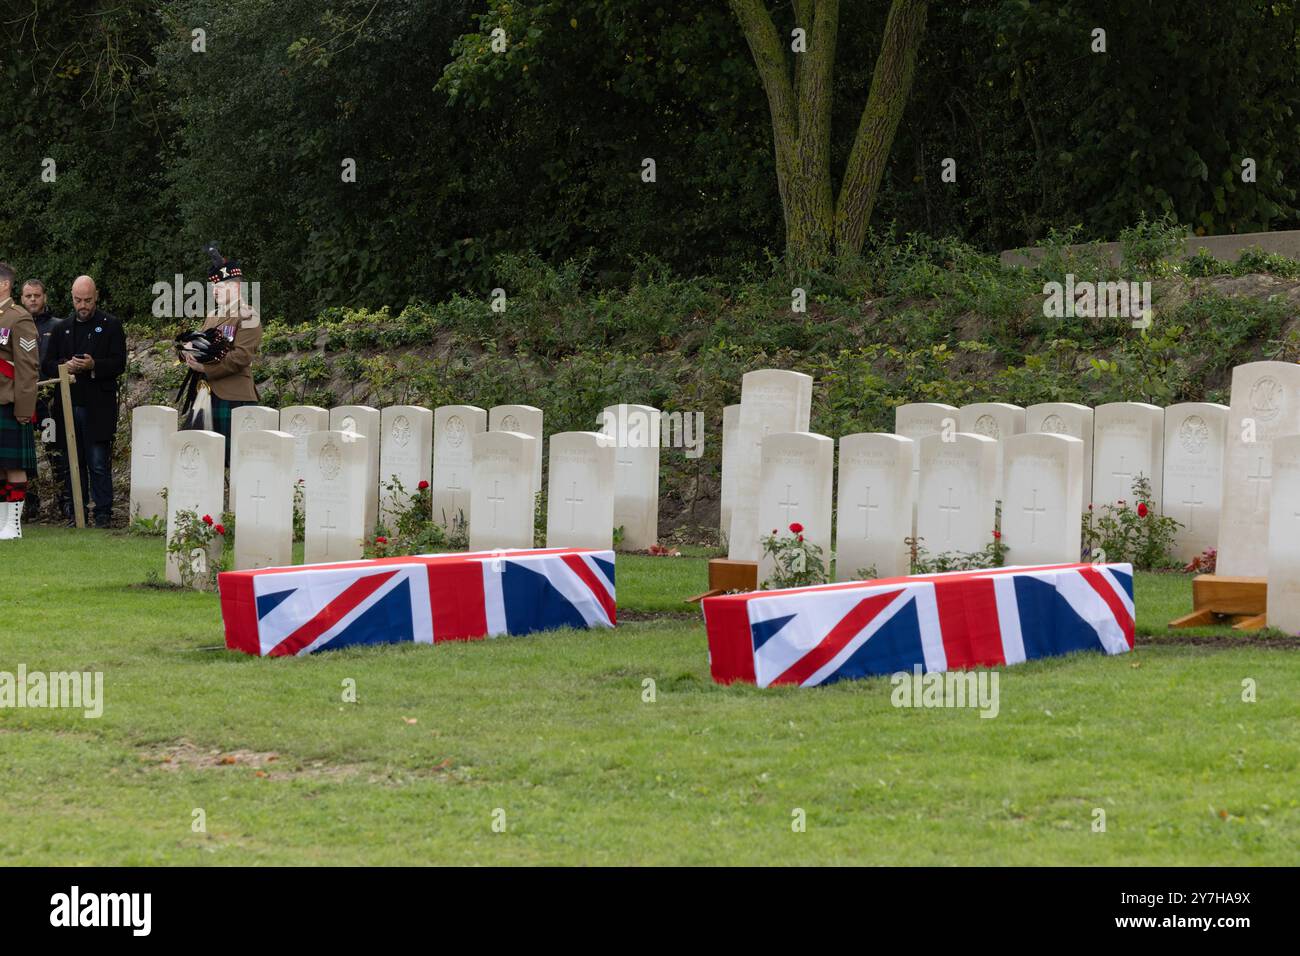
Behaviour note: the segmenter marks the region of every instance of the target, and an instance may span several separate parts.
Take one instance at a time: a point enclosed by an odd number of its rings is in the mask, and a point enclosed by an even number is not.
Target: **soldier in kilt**
[[[39,364],[38,339],[35,324],[29,313],[14,301],[12,296],[15,271],[6,263],[0,262],[0,541],[21,538],[21,520],[26,494],[28,472],[34,473],[37,466],[34,425]]]
[[[224,436],[226,463],[230,464],[232,411],[238,407],[257,404],[258,396],[252,375],[252,364],[257,354],[262,337],[260,318],[256,310],[245,302],[242,295],[242,270],[238,262],[223,257],[213,242],[205,249],[210,258],[209,280],[213,288],[214,311],[205,320],[201,330],[219,328],[232,345],[221,359],[204,364],[188,354],[184,360],[200,378],[199,388],[208,387],[211,393],[212,428]]]

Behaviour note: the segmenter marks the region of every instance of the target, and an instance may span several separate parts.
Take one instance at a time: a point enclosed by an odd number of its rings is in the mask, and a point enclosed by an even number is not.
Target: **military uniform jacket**
[[[239,313],[210,315],[205,320],[202,330],[220,327],[233,345],[222,360],[204,365],[204,374],[214,396],[227,401],[256,401],[258,397],[252,373],[252,363],[258,351],[262,337],[262,329],[258,313],[249,306],[241,304]]]
[[[0,302],[0,405],[12,405],[13,416],[20,422],[30,421],[35,413],[39,362],[38,338],[34,321],[26,310],[9,297]]]

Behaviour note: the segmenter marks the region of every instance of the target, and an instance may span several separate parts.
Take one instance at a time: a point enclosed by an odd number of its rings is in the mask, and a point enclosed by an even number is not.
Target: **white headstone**
[[[216,524],[220,522],[224,503],[225,439],[220,433],[198,430],[181,430],[168,435],[165,454],[170,464],[167,486],[167,535],[170,542],[177,528],[177,515],[183,511],[193,511],[197,517],[211,516]],[[207,568],[218,554],[219,543],[215,541],[212,551],[202,556],[168,554],[167,581],[181,584],[181,575],[177,559],[189,561],[201,560]],[[200,571],[194,575],[196,584],[207,579],[207,573]]]
[[[293,538],[294,438],[289,433],[276,430],[243,431],[231,461],[231,484],[238,475],[237,491],[232,494],[236,525],[234,564],[236,570],[292,565]]]
[[[308,438],[308,461],[305,478],[305,536],[304,559],[307,564],[354,560],[362,557],[366,541],[373,532],[373,523],[367,521],[366,500],[374,494],[371,468],[370,439],[355,431],[332,430],[311,433]]]
[[[166,456],[167,438],[177,430],[178,416],[176,409],[164,406],[137,406],[132,412],[131,429],[130,517],[155,518],[166,516],[167,511],[166,502],[161,493],[167,484],[169,473]]]
[[[1222,499],[1216,573],[1222,575],[1260,577],[1268,576],[1268,541],[1272,442],[1280,436],[1300,433],[1300,365],[1284,362],[1259,362],[1240,365],[1233,370],[1224,462]]]
[[[613,439],[615,444],[615,489],[613,527],[620,527],[624,530],[620,549],[631,551],[647,549],[658,542],[658,525],[661,415],[659,410],[649,406],[632,404],[621,404],[606,407],[602,413],[602,433]],[[554,464],[555,457],[553,448],[550,461]]]
[[[434,520],[448,529],[471,521],[471,505],[470,482],[473,466],[472,450],[475,437],[487,430],[487,411],[481,408],[467,405],[445,405],[434,411],[434,438],[435,446],[432,484]]]
[[[994,480],[997,443],[992,438],[968,433],[955,433],[948,442],[941,433],[920,438],[920,466],[917,508],[917,533],[921,545],[931,558],[947,552],[973,553],[982,550],[993,540],[996,506]]]
[[[1279,435],[1272,440],[1270,452],[1271,478],[1267,567],[1267,625],[1290,635],[1300,634],[1300,434]]]
[[[228,495],[232,511],[236,499],[237,489],[237,476],[234,468],[234,464],[242,434],[257,430],[279,430],[280,413],[278,409],[256,405],[237,407],[231,411],[230,432],[230,470]],[[287,468],[292,471],[292,461]]]
[[[540,493],[544,436],[543,428],[544,418],[542,410],[533,406],[513,404],[493,406],[488,412],[489,431],[510,431],[530,435],[536,439],[534,446],[533,479],[534,493]]]
[[[380,472],[381,512],[389,523],[396,511],[405,507],[421,481],[430,482],[431,478],[433,438],[433,413],[426,408],[409,405],[385,407],[381,413],[381,433]],[[393,484],[395,478],[403,487],[401,496],[384,486]]]
[[[615,508],[615,487],[616,449],[611,438],[596,432],[564,432],[552,435],[549,442],[549,455],[546,547],[612,548]]]
[[[1217,547],[1228,412],[1228,406],[1211,403],[1180,403],[1166,408],[1164,419],[1164,448],[1163,513],[1183,524],[1176,531],[1172,555],[1186,563],[1207,549]]]
[[[838,507],[836,529],[836,581],[857,580],[857,570],[875,568],[877,577],[905,576],[910,570],[910,551],[905,539],[911,535],[913,443],[911,439],[889,433],[860,433],[841,437],[839,445]]]
[[[1060,434],[1078,438],[1083,442],[1083,484],[1081,504],[1085,510],[1092,499],[1094,415],[1092,407],[1077,403],[1052,402],[1032,405],[1026,409],[1026,431],[1032,433]]]
[[[958,431],[979,434],[1000,441],[1026,431],[1026,409],[1013,404],[996,402],[970,403],[960,408],[958,419]],[[1000,444],[997,453],[995,471],[995,485],[1000,498],[1003,479],[1003,450]]]
[[[538,439],[522,433],[505,431],[489,431],[476,436],[473,445],[473,466],[471,482],[471,508],[473,516],[469,530],[471,551],[519,548],[527,549],[534,547],[534,517],[533,462]]]
[[[279,429],[293,435],[295,442],[295,450],[293,470],[295,482],[306,477],[308,460],[307,451],[307,436],[313,432],[329,430],[329,410],[318,406],[289,406],[281,409]]]
[[[1002,544],[1008,548],[1007,563],[1015,565],[1078,563],[1081,557],[1083,440],[1064,435],[1045,433],[1026,433],[1003,439],[1004,477],[1001,518]]]
[[[782,370],[764,369],[746,373],[742,380],[741,407],[734,457],[734,494],[728,539],[729,557],[734,560],[758,561],[761,551],[761,538],[771,529],[762,527],[759,515],[759,492],[762,440],[769,433],[808,432],[813,378],[805,374]]]
[[[730,529],[735,493],[736,445],[739,434],[740,404],[725,406],[723,413],[721,460],[720,515],[720,540],[723,547],[727,547]]]
[[[908,403],[895,408],[895,420],[894,433],[912,440],[913,466],[911,493],[913,503],[912,530],[915,535],[919,487],[920,439],[932,435],[940,434],[953,435],[960,430],[958,424],[960,413],[957,407],[942,403]]]
[[[775,530],[779,536],[789,536],[791,523],[802,524],[804,540],[821,548],[821,555],[828,571],[831,558],[831,523],[834,456],[834,441],[828,437],[806,432],[769,433],[763,438],[758,496],[758,516],[761,537]],[[760,555],[759,582],[771,574],[774,564],[769,556]]]
[[[1094,411],[1094,464],[1093,499],[1098,508],[1124,501],[1131,507],[1135,506],[1132,487],[1139,474],[1149,478],[1152,492],[1148,505],[1160,510],[1162,499],[1164,426],[1162,408],[1151,404],[1120,402],[1098,406]]]
[[[365,497],[365,536],[373,534],[378,518],[379,474],[379,459],[382,434],[380,411],[374,407],[361,405],[345,405],[330,409],[329,430],[367,437],[368,471],[367,479],[369,490]]]

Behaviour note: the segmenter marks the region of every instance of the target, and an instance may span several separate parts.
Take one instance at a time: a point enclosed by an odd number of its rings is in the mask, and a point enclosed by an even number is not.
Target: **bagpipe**
[[[204,375],[187,366],[187,372],[177,393],[176,400],[180,415],[179,430],[195,429],[212,430],[211,392]],[[207,330],[183,332],[176,337],[174,342],[178,358],[183,361],[188,356],[205,365],[213,364],[222,360],[234,344],[218,326]]]

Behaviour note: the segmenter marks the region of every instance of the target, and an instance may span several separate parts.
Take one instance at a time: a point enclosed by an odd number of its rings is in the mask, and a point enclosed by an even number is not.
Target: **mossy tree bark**
[[[793,54],[793,69],[786,54],[789,46],[779,34],[763,0],[729,0],[745,36],[767,96],[772,120],[776,171],[786,227],[787,255],[794,268],[823,265],[832,253],[856,255],[861,250],[892,143],[912,86],[917,56],[925,28],[928,0],[892,0],[871,86],[837,197],[829,168],[833,72],[839,15],[839,0],[794,0],[796,24],[806,32],[806,51]]]

